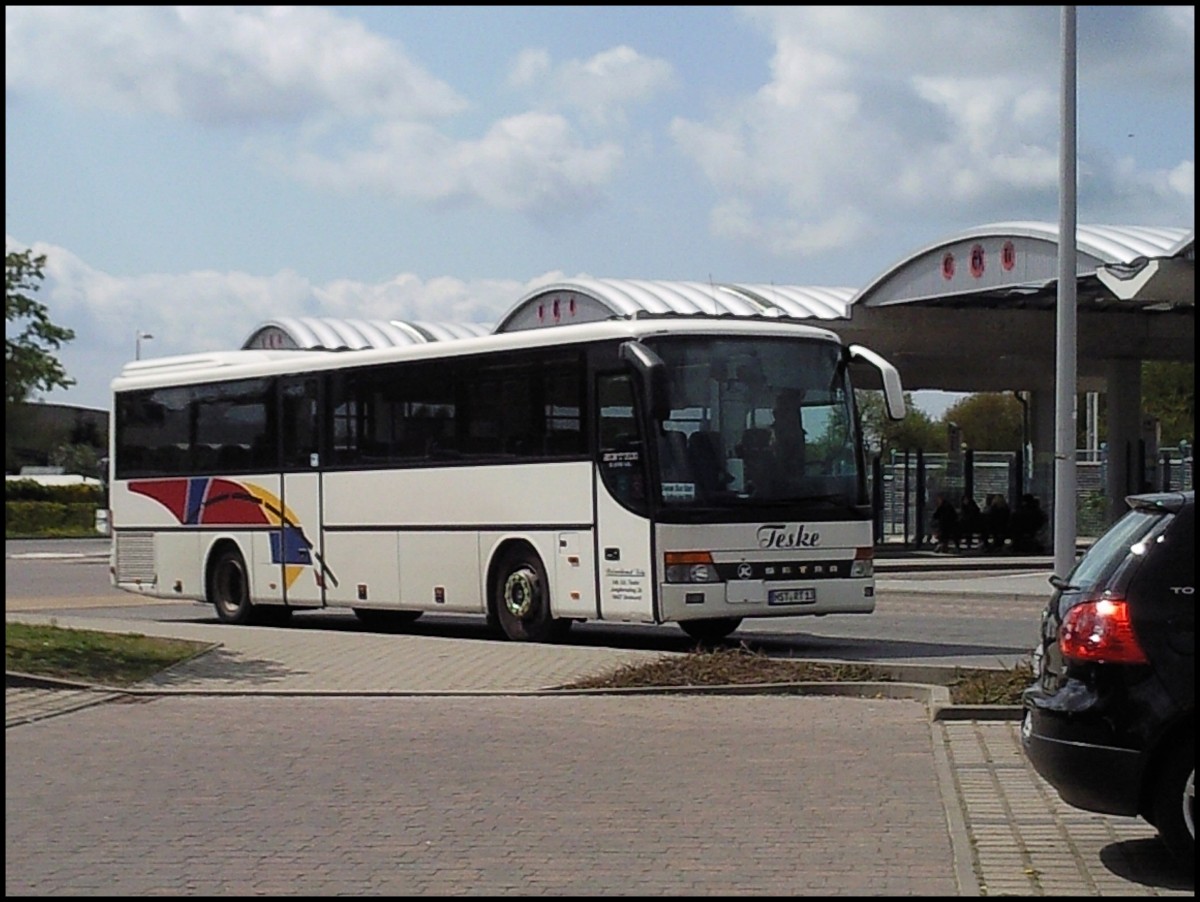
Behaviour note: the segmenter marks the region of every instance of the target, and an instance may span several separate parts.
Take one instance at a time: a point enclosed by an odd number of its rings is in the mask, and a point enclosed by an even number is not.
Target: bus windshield
[[[867,503],[864,464],[851,387],[839,345],[827,341],[770,337],[686,336],[647,341],[666,365],[670,409],[667,417],[657,422],[660,497],[664,509],[816,505],[827,511],[847,510]]]

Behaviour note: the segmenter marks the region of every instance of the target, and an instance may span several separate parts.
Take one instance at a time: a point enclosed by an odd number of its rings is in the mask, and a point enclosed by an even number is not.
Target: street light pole
[[[138,329],[135,333],[135,360],[140,360],[141,354],[141,342],[144,340],[151,340],[155,337],[151,334]]]
[[[1075,564],[1077,527],[1076,416],[1075,406],[1077,381],[1076,288],[1078,263],[1076,249],[1076,7],[1064,6],[1061,13],[1063,54],[1061,104],[1058,263],[1056,318],[1056,435],[1054,461],[1054,573],[1064,579]]]

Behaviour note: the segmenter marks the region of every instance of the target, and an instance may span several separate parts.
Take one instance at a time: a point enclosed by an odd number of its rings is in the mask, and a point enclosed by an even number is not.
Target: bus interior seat
[[[661,465],[664,481],[679,482],[691,481],[687,447],[687,437],[683,432],[675,430],[667,430],[663,433],[661,445],[663,457]]]
[[[759,456],[769,448],[771,441],[771,429],[753,427],[745,430],[740,447],[742,457],[750,457]]]
[[[688,456],[696,483],[703,489],[709,491],[720,491],[732,479],[725,469],[723,448],[720,434],[712,431],[700,430],[691,434],[688,438]]]
[[[745,430],[742,440],[738,447],[739,454],[743,458],[745,477],[749,483],[759,485],[766,477],[770,467],[770,457],[771,429],[753,427]]]

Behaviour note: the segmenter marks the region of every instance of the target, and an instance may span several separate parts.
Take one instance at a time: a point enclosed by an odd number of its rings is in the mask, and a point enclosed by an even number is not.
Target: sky
[[[139,349],[144,357],[238,348],[258,325],[285,315],[491,324],[540,284],[581,276],[860,288],[926,246],[981,225],[1022,219],[1058,224],[1063,7],[590,7],[165,7],[6,6],[6,249],[47,256],[37,299],[77,336],[57,353],[75,386],[39,396],[49,402],[108,409],[110,382]],[[1076,7],[1077,220],[1081,225],[1194,227],[1195,7]],[[958,395],[920,391],[916,404],[937,419]]]

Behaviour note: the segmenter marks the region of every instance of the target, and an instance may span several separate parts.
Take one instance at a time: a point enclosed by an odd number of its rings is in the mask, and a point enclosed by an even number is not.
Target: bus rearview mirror
[[[666,420],[669,415],[670,407],[667,389],[666,368],[664,362],[653,350],[635,339],[621,343],[619,351],[620,359],[630,365],[639,376],[648,396],[652,418],[656,421]]]

